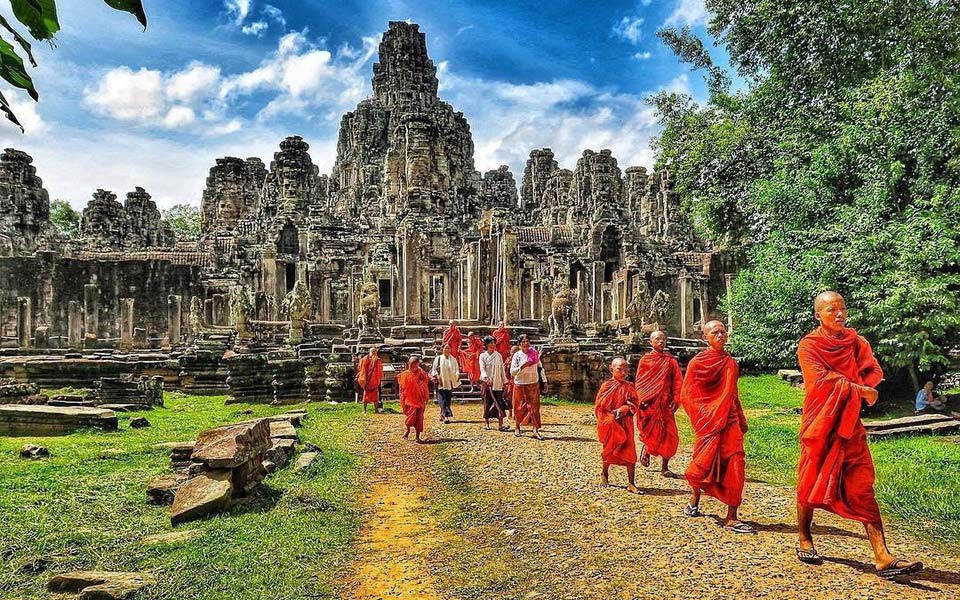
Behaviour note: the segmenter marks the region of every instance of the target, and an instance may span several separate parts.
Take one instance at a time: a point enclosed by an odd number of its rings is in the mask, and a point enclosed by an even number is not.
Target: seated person
[[[928,408],[935,411],[944,411],[947,409],[946,400],[941,396],[935,396],[933,392],[934,386],[933,381],[926,381],[924,385],[917,394],[915,402],[915,412],[919,413]]]

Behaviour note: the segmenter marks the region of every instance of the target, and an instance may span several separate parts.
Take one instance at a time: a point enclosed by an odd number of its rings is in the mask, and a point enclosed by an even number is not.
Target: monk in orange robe
[[[511,351],[511,342],[510,331],[505,326],[504,322],[500,321],[498,328],[492,333],[496,343],[496,349],[501,355],[506,366],[509,362],[513,354]]]
[[[814,312],[820,326],[799,342],[798,357],[804,380],[805,394],[800,432],[801,451],[798,469],[797,504],[799,540],[798,559],[808,564],[820,564],[822,560],[814,546],[811,530],[814,509],[820,508],[863,523],[875,555],[875,567],[879,576],[889,579],[922,570],[922,563],[894,558],[886,545],[881,517],[874,493],[875,472],[865,430],[859,416],[862,402],[872,405],[879,399],[876,387],[883,379],[883,373],[869,343],[854,330],[845,326],[847,312],[843,296],[829,290],[817,296],[814,302]]]
[[[463,357],[462,364],[470,382],[471,388],[479,382],[480,374],[480,366],[479,361],[480,355],[484,350],[482,339],[471,330],[467,337],[467,346],[461,353]]]
[[[595,413],[597,420],[598,437],[602,445],[602,464],[601,485],[605,487],[609,485],[609,465],[618,465],[626,467],[628,479],[627,491],[637,494],[641,491],[635,486],[635,466],[637,457],[634,434],[633,415],[638,408],[637,395],[633,385],[628,381],[629,365],[623,358],[617,358],[612,361],[610,368],[612,377],[602,384],[595,398]]]
[[[429,384],[429,375],[420,367],[420,356],[412,355],[408,362],[408,368],[397,376],[397,383],[401,408],[405,416],[405,430],[404,438],[408,439],[411,428],[415,430],[415,440],[418,444],[423,442],[421,435],[423,428],[425,406],[430,397]]]
[[[676,453],[680,442],[674,414],[678,407],[683,376],[676,358],[666,350],[667,338],[665,332],[657,330],[649,336],[652,350],[640,359],[636,372],[635,383],[639,406],[637,413],[637,427],[643,446],[639,462],[645,467],[649,466],[651,455],[661,457],[661,474],[665,477],[677,477],[669,469],[669,461]]]
[[[456,324],[454,320],[450,320],[448,329],[444,333],[442,339],[442,345],[450,343],[451,351],[451,355],[461,364],[461,359],[460,355],[463,338],[462,334]]]
[[[745,457],[743,437],[747,430],[747,422],[739,401],[737,383],[739,372],[737,363],[725,349],[728,337],[725,326],[719,321],[713,320],[704,325],[702,331],[710,347],[696,355],[688,364],[685,378],[681,388],[680,402],[690,418],[695,435],[693,455],[685,474],[692,489],[692,497],[683,512],[690,517],[698,517],[702,515],[699,504],[702,492],[712,496],[728,506],[723,528],[736,533],[757,533],[752,526],[739,520],[738,513],[745,481]]]
[[[383,367],[382,362],[378,355],[378,348],[375,346],[370,348],[368,354],[361,359],[357,368],[356,383],[362,391],[363,411],[366,412],[367,404],[373,404],[375,408],[375,412],[379,414],[379,394],[383,373]]]

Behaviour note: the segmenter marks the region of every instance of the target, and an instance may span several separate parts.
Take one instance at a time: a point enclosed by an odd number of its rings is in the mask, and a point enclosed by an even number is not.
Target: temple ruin
[[[124,374],[162,376],[167,386],[203,393],[226,393],[241,382],[245,394],[266,397],[331,397],[331,390],[349,390],[350,357],[364,344],[383,343],[398,363],[410,352],[431,352],[441,328],[454,319],[465,330],[485,331],[503,321],[516,332],[530,332],[554,359],[561,393],[579,393],[590,387],[589,376],[578,371],[593,355],[625,351],[642,333],[659,327],[680,341],[698,337],[698,323],[718,315],[718,300],[727,294],[735,266],[731,258],[697,237],[682,214],[668,172],[620,166],[609,150],[585,150],[572,168],[562,168],[549,148],[532,149],[519,181],[506,165],[482,174],[474,168],[474,143],[466,117],[438,97],[437,69],[427,54],[425,37],[416,24],[391,22],[380,43],[378,62],[373,66],[372,95],[342,117],[333,172],[321,175],[301,136],[284,138],[269,164],[258,158],[219,157],[211,168],[201,197],[202,233],[196,241],[178,241],[146,191],[138,186],[120,202],[114,192],[97,189],[83,212],[81,237],[65,240],[49,222],[49,197],[28,154],[8,148],[0,159],[0,377],[50,384]],[[259,376],[230,366],[257,359]]]

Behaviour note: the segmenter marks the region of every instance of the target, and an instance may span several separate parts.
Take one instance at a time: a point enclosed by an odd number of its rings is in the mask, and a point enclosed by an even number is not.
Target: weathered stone
[[[0,434],[17,435],[53,435],[89,427],[110,431],[117,429],[117,416],[113,411],[100,408],[76,407],[55,407],[44,405],[0,405]]]
[[[173,545],[187,542],[202,536],[204,532],[200,529],[186,529],[149,535],[141,539],[141,543],[146,546]]]
[[[19,455],[21,458],[30,459],[45,458],[50,456],[49,448],[42,446],[31,444],[26,444],[20,449]]]
[[[267,460],[280,467],[282,467],[288,463],[294,452],[295,448],[295,439],[290,439],[278,438],[272,440],[273,444],[266,452],[264,456],[266,461]]]
[[[160,476],[152,480],[147,486],[146,493],[148,503],[158,505],[168,505],[172,504],[175,494],[180,487],[190,479],[188,475],[177,473],[176,474]]]
[[[270,437],[274,439],[283,438],[295,440],[298,439],[298,435],[293,425],[288,421],[272,421],[269,423],[270,431]]]
[[[136,429],[148,427],[150,426],[150,422],[144,417],[136,417],[131,419],[129,424],[131,428]]]
[[[294,464],[293,470],[296,472],[301,472],[307,470],[321,454],[318,452],[302,452]]]
[[[233,493],[232,472],[227,469],[219,469],[206,472],[191,479],[182,485],[176,492],[170,512],[170,518],[173,525],[202,518],[228,508]]]
[[[219,427],[202,432],[198,437],[191,456],[193,460],[202,462],[212,469],[234,468],[259,456],[270,447],[270,423],[265,420],[252,421]]]
[[[48,591],[56,593],[72,593],[79,594],[78,598],[82,600],[126,600],[133,597],[142,588],[155,583],[153,576],[142,573],[99,571],[76,571],[55,576],[48,583],[47,587]]]

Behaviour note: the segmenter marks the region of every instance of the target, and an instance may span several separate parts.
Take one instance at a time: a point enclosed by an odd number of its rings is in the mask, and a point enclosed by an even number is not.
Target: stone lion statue
[[[360,289],[360,337],[372,337],[383,338],[382,334],[380,330],[380,310],[381,306],[378,285],[373,282],[365,282]]]
[[[571,318],[572,307],[569,289],[564,288],[558,291],[555,295],[552,302],[551,312],[548,322],[550,329],[550,336],[555,337],[569,335],[572,329]]]
[[[303,333],[304,321],[311,315],[312,309],[312,303],[310,295],[305,283],[302,279],[298,279],[296,282],[292,291],[288,293],[283,302],[283,308],[289,317],[290,323],[290,334],[288,340],[291,343],[299,343],[303,338]]]

